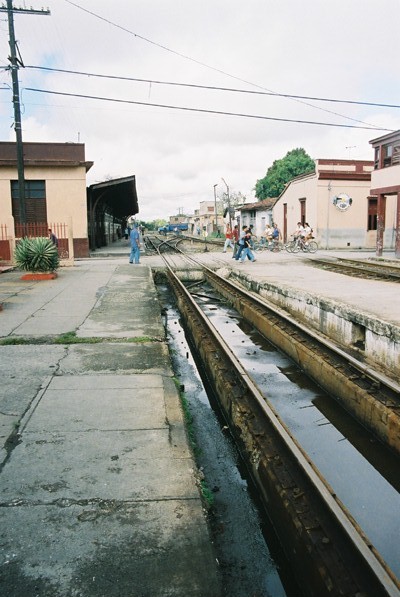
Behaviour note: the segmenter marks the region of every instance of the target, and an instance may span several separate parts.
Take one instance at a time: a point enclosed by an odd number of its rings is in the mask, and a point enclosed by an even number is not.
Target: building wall
[[[291,233],[295,230],[297,222],[301,219],[301,208],[300,199],[305,199],[305,219],[314,230],[314,235],[320,248],[339,249],[351,248],[372,249],[376,247],[376,231],[368,231],[368,199],[370,195],[371,184],[370,180],[350,180],[349,167],[342,164],[335,166],[334,170],[325,163],[320,168],[317,161],[317,173],[306,176],[293,180],[279,198],[273,209],[273,216],[283,234],[284,220],[284,204],[287,204],[287,224],[288,240]],[[394,245],[395,209],[395,197],[388,197],[386,205],[386,218],[384,245],[385,249],[392,249]],[[333,198],[346,193],[352,200],[351,205],[345,210],[341,210],[333,204]],[[365,164],[363,172],[370,172],[371,167]],[[317,176],[323,171],[323,179]],[[340,177],[340,172],[344,172],[342,180]],[[332,172],[332,178],[326,175]]]
[[[386,168],[378,169],[373,171],[371,177],[371,189],[387,188],[392,187],[399,186],[400,182],[400,165],[395,165]]]
[[[321,248],[354,248],[373,249],[376,244],[376,230],[368,231],[368,198],[370,194],[370,181],[363,181],[319,180],[317,184],[317,195],[316,224],[314,228],[317,233],[317,239]],[[337,208],[333,202],[334,197],[343,194],[347,195],[352,199],[352,203],[345,212]]]
[[[265,228],[267,224],[272,224],[273,219],[272,216],[272,210],[252,210],[248,211],[244,209],[240,209],[240,229],[244,225],[248,226],[253,225],[253,232],[255,236],[260,237],[264,234]]]
[[[86,200],[86,171],[85,166],[65,167],[25,166],[25,180],[46,180],[47,223],[69,224],[72,219],[72,224],[76,256],[86,256],[88,252],[87,209]],[[17,173],[15,168],[2,166],[0,170],[0,223],[4,223],[10,231],[14,229],[14,221],[12,215],[11,186],[9,181],[17,179]]]
[[[317,195],[317,182],[316,175],[309,176],[300,178],[291,182],[282,194],[273,208],[273,221],[278,224],[283,236],[284,232],[284,205],[287,204],[287,238],[283,240],[289,240],[291,235],[295,230],[297,223],[300,219],[301,213],[300,199],[306,199],[306,221],[308,221],[315,231],[316,227],[317,213],[317,205],[316,201]]]

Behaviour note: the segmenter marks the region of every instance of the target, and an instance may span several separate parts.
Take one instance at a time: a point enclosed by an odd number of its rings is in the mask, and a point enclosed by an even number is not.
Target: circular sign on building
[[[352,202],[352,198],[349,197],[345,192],[334,197],[332,201],[335,206],[341,211],[345,211],[351,206]]]

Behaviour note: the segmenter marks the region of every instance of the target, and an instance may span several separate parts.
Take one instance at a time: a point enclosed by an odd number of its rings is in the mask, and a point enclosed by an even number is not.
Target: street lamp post
[[[228,211],[229,217],[229,221],[230,229],[232,229],[231,214],[230,206],[230,202],[229,187],[224,178],[221,178],[221,179],[224,183],[226,185],[227,193]]]
[[[218,227],[217,210],[216,192],[216,188],[218,185],[218,183],[217,183],[213,185],[214,191],[215,212],[215,225],[216,233],[218,233]]]

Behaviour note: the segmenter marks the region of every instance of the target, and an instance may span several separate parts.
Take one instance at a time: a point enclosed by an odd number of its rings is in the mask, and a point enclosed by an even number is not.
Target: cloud
[[[327,11],[325,3],[306,0],[300,4],[294,0],[269,1],[249,0],[245,5],[237,0],[205,0],[201,3],[155,0],[144,3],[126,0],[111,3],[104,0],[79,0],[80,9],[66,0],[48,0],[51,16],[15,15],[15,29],[24,63],[90,73],[253,90],[262,89],[301,95],[398,103],[400,87],[386,53],[376,50],[397,36],[400,4],[383,0],[377,12],[374,0],[336,1],[334,9]],[[193,211],[201,200],[213,199],[213,185],[223,192],[221,177],[251,200],[255,181],[264,176],[269,166],[295,147],[304,147],[311,157],[373,159],[369,141],[384,132],[339,128],[191,112],[159,107],[44,94],[28,91],[27,87],[132,101],[293,119],[363,126],[363,122],[391,129],[399,129],[398,111],[382,108],[203,90],[25,69],[19,71],[23,109],[23,136],[26,141],[84,142],[87,159],[95,162],[88,176],[88,185],[109,177],[136,175],[141,218],[150,219],[176,214],[178,207]],[[0,69],[0,134],[2,139],[13,139],[11,95],[9,73]],[[6,21],[0,21],[0,65],[6,66],[9,52]]]

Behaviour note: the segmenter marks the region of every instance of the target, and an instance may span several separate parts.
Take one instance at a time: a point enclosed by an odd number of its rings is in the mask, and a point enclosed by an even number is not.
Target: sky
[[[201,0],[47,0],[46,4],[35,0],[12,0],[15,8],[50,9],[51,15],[15,14],[14,19],[15,35],[25,68],[19,68],[23,141],[85,143],[86,159],[95,163],[86,176],[88,185],[108,179],[136,175],[140,220],[168,219],[170,215],[193,213],[201,201],[214,200],[214,184],[219,199],[226,191],[243,194],[248,202],[253,202],[256,181],[264,177],[269,167],[293,149],[302,146],[313,159],[325,158],[373,160],[373,152],[369,141],[400,127],[400,108],[283,97],[275,94],[400,105],[400,79],[396,73],[396,43],[400,18],[400,0],[336,0],[330,3],[319,0]],[[14,118],[8,57],[10,52],[7,15],[0,12],[0,141],[15,141]],[[43,69],[80,72],[85,75]]]

